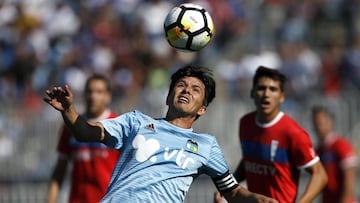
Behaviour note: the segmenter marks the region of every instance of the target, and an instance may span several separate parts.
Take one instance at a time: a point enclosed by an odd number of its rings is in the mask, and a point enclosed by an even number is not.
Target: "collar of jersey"
[[[111,112],[110,109],[106,109],[101,115],[95,118],[88,118],[86,115],[86,113],[83,114],[84,117],[88,119],[88,121],[92,122],[96,122],[100,120],[103,120],[108,118]]]
[[[257,116],[255,119],[257,127],[258,126],[263,128],[267,128],[272,126],[276,124],[282,117],[284,114],[281,110],[276,117],[271,121],[267,123],[260,123],[257,118]]]
[[[171,128],[173,128],[183,131],[189,132],[193,132],[193,128],[182,128],[172,124],[164,119],[165,118],[163,118],[159,119],[160,122],[165,125]]]

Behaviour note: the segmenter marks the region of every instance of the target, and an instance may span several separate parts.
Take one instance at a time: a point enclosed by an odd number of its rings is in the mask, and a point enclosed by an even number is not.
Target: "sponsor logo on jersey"
[[[244,163],[245,171],[251,173],[259,175],[270,176],[275,176],[276,172],[276,168],[275,167],[271,165],[265,164],[256,163],[248,161],[244,161]]]
[[[137,150],[136,151],[135,157],[138,162],[144,162],[149,160],[150,162],[154,163],[158,161],[158,157],[162,155],[155,155],[156,153],[160,148],[160,142],[157,140],[152,138],[148,139],[142,135],[138,134],[134,139],[132,143],[133,147]],[[178,150],[178,149],[171,150],[169,147],[165,147],[164,150],[163,159],[165,160],[169,160],[173,159],[178,166],[183,169],[187,168],[189,164],[194,164],[195,160],[187,155],[186,151],[183,149]],[[198,147],[196,142],[192,140],[187,142],[188,144],[186,145],[187,149],[191,149],[192,151],[197,152],[198,151]]]

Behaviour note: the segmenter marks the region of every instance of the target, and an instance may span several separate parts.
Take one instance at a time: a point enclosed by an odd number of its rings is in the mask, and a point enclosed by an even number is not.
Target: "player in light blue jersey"
[[[97,123],[88,123],[78,114],[73,104],[73,96],[68,86],[62,87],[55,87],[51,90],[46,91],[48,98],[43,99],[56,109],[60,111],[66,124],[73,132],[79,141],[95,141],[102,142],[109,146],[120,150],[122,155],[115,168],[106,194],[102,202],[145,203],[179,203],[184,201],[193,179],[202,174],[206,174],[210,176],[217,188],[229,202],[267,202],[272,203],[277,201],[259,194],[253,193],[241,187],[230,173],[222,152],[214,136],[206,134],[195,133],[192,128],[192,124],[201,116],[205,114],[209,104],[215,96],[215,82],[209,70],[207,69],[190,65],[180,69],[172,75],[169,91],[166,101],[168,108],[165,118],[154,119],[136,110],[112,119],[108,119]]]

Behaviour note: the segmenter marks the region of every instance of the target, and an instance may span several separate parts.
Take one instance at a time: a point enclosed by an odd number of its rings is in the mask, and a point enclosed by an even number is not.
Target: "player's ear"
[[[207,108],[204,104],[198,111],[197,113],[199,117],[200,116],[201,116],[205,114],[207,109]]]
[[[255,94],[253,87],[250,92],[250,98],[254,98],[254,94]]]
[[[283,91],[281,91],[281,94],[280,103],[283,103],[285,100],[285,92]]]

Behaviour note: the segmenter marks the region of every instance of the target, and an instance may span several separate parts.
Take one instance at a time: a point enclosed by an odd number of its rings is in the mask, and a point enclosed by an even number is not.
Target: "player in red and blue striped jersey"
[[[356,178],[357,156],[354,147],[349,140],[348,140],[343,136],[335,132],[333,128],[334,124],[334,115],[326,108],[322,106],[315,106],[312,110],[312,119],[314,127],[319,143],[317,151],[319,153],[320,159],[324,166],[329,178],[328,182],[322,194],[322,203],[356,203],[360,202],[356,198]]]
[[[253,80],[253,86],[251,92],[251,96],[254,101],[256,107],[256,111],[249,113],[240,119],[239,133],[243,157],[234,175],[238,181],[246,180],[249,190],[272,197],[283,203],[299,202],[310,202],[319,194],[326,184],[327,178],[326,173],[313,147],[308,133],[294,120],[285,114],[280,109],[280,104],[285,101],[284,84],[286,80],[285,76],[277,70],[260,66],[257,70]],[[305,191],[297,199],[299,177],[301,169],[305,169],[311,175]]]

